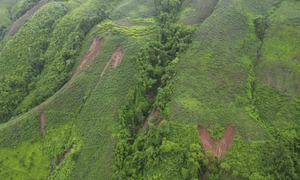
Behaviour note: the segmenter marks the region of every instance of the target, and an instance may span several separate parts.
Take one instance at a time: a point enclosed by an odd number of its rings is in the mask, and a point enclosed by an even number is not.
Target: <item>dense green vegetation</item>
[[[112,0],[50,0],[24,22],[12,37],[7,34],[13,23],[33,7],[46,0],[0,0],[0,175],[0,179],[204,179],[300,179],[300,53],[299,49],[300,27],[300,1],[296,0],[146,0]],[[225,128],[230,124],[236,129],[232,145],[224,155],[218,158],[214,151],[205,151],[198,127],[206,127],[215,144],[222,140]],[[84,63],[87,56],[94,57],[88,60]],[[95,38],[99,44],[94,44]]]
[[[50,36],[54,26],[55,21],[64,15],[67,12],[63,11],[64,7],[59,4],[50,4],[42,11],[40,11],[25,24],[15,36],[6,43],[1,52],[0,60],[5,65],[1,67],[1,95],[1,111],[0,115],[2,123],[11,117],[12,113],[16,108],[29,93],[30,91],[30,85],[33,78],[38,76],[43,70],[46,62],[42,57],[48,47]],[[18,56],[18,60],[14,58]]]
[[[276,21],[281,21],[279,17],[286,17],[286,23],[290,18],[294,19],[300,14],[292,10],[299,8],[299,3],[294,1],[278,2],[271,1],[257,2],[253,8],[253,2],[240,1],[242,2],[222,1],[217,5],[213,14],[204,22],[196,33],[199,41],[191,45],[177,66],[178,80],[176,84],[170,110],[172,119],[178,122],[185,122],[191,124],[199,123],[208,127],[220,124],[224,127],[231,123],[237,130],[236,141],[234,141],[233,146],[219,163],[219,171],[210,172],[211,178],[262,179],[297,179],[299,175],[299,138],[299,99],[296,80],[299,68],[290,69],[289,74],[285,74],[281,71],[273,71],[284,65],[279,62],[275,64],[266,62],[266,58],[272,58],[268,53],[283,53],[299,54],[299,52],[284,49],[280,52],[276,46],[284,46],[290,44],[290,49],[296,49],[293,40],[289,40],[290,35],[283,36],[278,34],[284,33],[286,25],[280,23],[281,29]],[[268,76],[280,81],[282,77],[286,78],[285,87],[290,88],[290,92],[278,89],[269,83],[271,79]],[[270,38],[274,38],[289,43],[268,42]],[[293,58],[287,54],[285,63],[290,64]],[[266,72],[269,66],[273,66],[272,70]],[[274,37],[274,26],[278,28]],[[293,8],[286,8],[289,3]],[[276,61],[281,59],[273,58]]]
[[[1,155],[5,153],[7,148],[15,148],[10,157],[16,160],[14,165],[6,160],[0,160],[3,165],[0,169],[1,177],[25,179],[28,178],[27,174],[35,178],[41,178],[43,179],[49,175],[52,179],[63,178],[84,178],[93,179],[97,178],[106,179],[112,177],[113,156],[112,156],[114,140],[111,135],[113,131],[115,123],[117,123],[117,113],[119,108],[123,103],[122,97],[126,95],[131,84],[131,79],[134,75],[134,66],[135,62],[130,60],[134,58],[136,49],[144,46],[145,42],[149,41],[149,36],[154,27],[150,16],[136,20],[133,13],[132,20],[126,24],[119,24],[116,19],[114,23],[101,22],[94,27],[84,38],[81,53],[74,60],[77,65],[82,59],[90,44],[94,36],[101,38],[104,42],[102,53],[88,67],[81,71],[68,83],[50,99],[38,107],[28,113],[17,118],[13,118],[2,126],[0,138],[2,151],[0,153]],[[122,66],[115,69],[108,69],[101,81],[98,81],[101,73],[111,55],[118,46],[123,46],[126,50],[122,60]],[[47,159],[38,164],[33,164],[30,171],[28,166],[18,165],[19,154],[29,159],[30,155],[25,152],[26,148],[21,145],[22,141],[30,143],[34,141],[37,145],[32,147],[32,151],[41,159]],[[44,138],[41,136],[39,127],[40,121],[39,115],[43,111],[45,111],[46,123],[46,130]],[[149,33],[141,33],[137,35],[129,31],[137,31],[136,27],[144,29],[148,29]],[[60,160],[71,146],[72,150],[63,163],[59,164]],[[45,167],[45,171],[40,171],[40,174],[31,174],[39,167]],[[74,2],[68,7],[73,8],[80,5]],[[15,136],[5,136],[15,131]],[[26,121],[30,119],[34,120],[34,123]],[[53,44],[53,48],[60,49]],[[22,127],[14,129],[15,126]],[[95,113],[90,113],[91,109]],[[118,12],[112,11],[112,14]],[[9,143],[14,140],[13,144]]]
[[[116,146],[117,155],[121,154],[126,156],[125,161],[117,157],[116,162],[117,170],[115,176],[117,179],[121,179],[125,177],[131,177],[135,179],[145,178],[148,179],[194,179],[199,177],[199,175],[203,175],[205,171],[205,165],[207,165],[208,161],[205,157],[202,149],[199,145],[199,138],[197,132],[196,127],[188,126],[166,121],[162,121],[159,127],[156,127],[152,124],[150,124],[146,131],[141,131],[132,144],[130,143],[130,134],[122,129],[118,137],[120,138],[119,142]],[[124,140],[126,136],[127,141]],[[131,146],[127,145],[131,144]]]
[[[8,31],[13,19],[11,13],[12,9],[16,4],[19,1],[17,0],[1,0],[0,3],[0,36],[0,42],[7,32]]]
[[[13,22],[15,21],[27,12],[33,7],[38,4],[41,0],[1,0],[0,3],[0,17],[1,15],[0,24],[0,41],[2,40],[5,35],[9,30],[10,29]],[[46,2],[49,0],[44,0],[42,1]]]
[[[41,0],[19,0],[17,4],[12,8],[12,18],[16,20],[17,19],[19,18],[32,8],[34,6],[38,4]]]
[[[120,110],[119,117],[120,123],[118,136],[118,142],[115,147],[115,178],[120,179],[131,177],[135,179],[143,178],[154,179],[165,179],[169,178],[176,179],[186,178],[188,179],[197,177],[203,173],[205,159],[201,148],[197,143],[198,138],[195,132],[192,141],[182,146],[176,138],[175,142],[172,138],[176,133],[169,134],[170,128],[168,123],[164,122],[160,125],[161,129],[158,129],[150,122],[148,131],[143,131],[139,134],[139,130],[145,121],[159,121],[167,115],[166,109],[172,92],[172,79],[175,73],[175,65],[178,61],[177,56],[187,48],[187,44],[191,42],[191,38],[195,29],[188,26],[186,27],[176,23],[176,15],[180,8],[182,2],[177,0],[165,0],[163,1],[155,1],[156,15],[159,26],[159,33],[155,41],[149,43],[148,47],[140,52],[137,59],[138,65],[134,88],[129,92],[125,106]],[[152,113],[157,113],[159,117],[153,117]],[[169,167],[164,170],[160,171],[162,167]],[[178,130],[185,127],[179,126]]]
[[[6,95],[1,97],[1,104],[2,108],[0,114],[2,122],[8,120],[11,116],[26,112],[30,108],[34,107],[55,93],[68,79],[72,73],[71,71],[74,66],[74,59],[78,54],[83,39],[90,29],[105,17],[103,10],[99,10],[99,7],[104,7],[100,3],[96,3],[92,1],[88,1],[74,10],[70,6],[69,10],[64,3],[50,3],[46,6],[29,20],[12,39],[8,41],[2,51],[0,58],[5,65],[1,69],[1,74],[4,75],[1,79],[1,93]],[[30,43],[29,47],[24,45]],[[72,11],[66,15],[65,15],[68,11]],[[18,59],[13,58],[18,56]]]
[[[136,76],[136,83],[135,87],[128,95],[128,102],[122,110],[121,117],[121,124],[128,126],[129,124],[131,127],[131,132],[134,133],[138,131],[138,127],[145,121],[144,117],[148,117],[151,111],[163,112],[169,100],[171,93],[171,87],[172,85],[171,80],[174,75],[174,65],[178,61],[177,57],[179,53],[183,52],[191,41],[192,34],[194,30],[191,26],[185,27],[179,24],[176,24],[174,18],[170,18],[176,16],[176,11],[178,11],[181,3],[180,1],[156,1],[157,19],[159,23],[159,34],[155,41],[149,43],[148,48],[142,49],[137,58],[138,68]],[[165,14],[161,13],[163,12],[168,12]],[[158,9],[159,7],[163,9]],[[158,4],[163,3],[165,4]]]

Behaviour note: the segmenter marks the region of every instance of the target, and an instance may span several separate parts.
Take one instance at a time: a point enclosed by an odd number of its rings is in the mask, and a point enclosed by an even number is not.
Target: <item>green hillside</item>
[[[3,37],[8,30],[8,28],[12,22],[11,11],[11,10],[17,2],[19,0],[1,0],[0,3],[0,35],[0,39],[1,41]]]
[[[300,179],[300,48],[300,1],[294,0],[121,0],[18,0],[10,1],[0,0],[0,179],[179,179]]]

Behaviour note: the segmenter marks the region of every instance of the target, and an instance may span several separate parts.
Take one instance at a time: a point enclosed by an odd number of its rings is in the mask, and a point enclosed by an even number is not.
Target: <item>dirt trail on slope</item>
[[[198,128],[198,132],[201,139],[201,144],[205,151],[211,150],[218,158],[219,159],[221,159],[223,156],[231,146],[235,133],[235,129],[230,125],[225,128],[223,136],[220,140],[215,140],[211,138],[210,134],[206,128],[200,127]]]
[[[55,171],[56,167],[58,167],[62,165],[62,164],[72,151],[73,149],[73,145],[72,145],[68,148],[67,152],[66,150],[65,152],[59,160],[57,164],[56,165],[51,167],[51,170],[48,176],[47,175],[47,179],[49,179],[49,177],[53,175],[53,174],[56,170]],[[53,159],[52,163],[54,164],[55,162]]]
[[[47,4],[49,0],[43,0],[45,1],[40,1],[37,5],[33,7],[17,20],[13,25],[8,33],[8,35],[13,36],[17,33],[25,21],[28,19],[36,12],[42,7]]]
[[[77,73],[78,71],[88,63],[94,60],[102,51],[103,41],[100,39],[96,37],[94,37],[89,49],[86,53],[86,54],[80,63],[76,68],[72,76],[73,78]]]
[[[59,166],[64,162],[68,155],[72,152],[73,148],[73,146],[70,146],[68,149],[63,155],[59,161],[57,165],[58,166]]]
[[[122,59],[124,53],[124,49],[122,47],[118,47],[112,54],[111,57],[102,71],[100,75],[100,77],[98,81],[99,84],[99,82],[104,75],[107,69],[112,62],[113,64],[112,63],[113,68],[116,68],[120,63]]]
[[[45,113],[43,112],[41,112],[40,117],[40,131],[43,137],[45,133],[45,124],[46,126],[45,122],[46,124]]]

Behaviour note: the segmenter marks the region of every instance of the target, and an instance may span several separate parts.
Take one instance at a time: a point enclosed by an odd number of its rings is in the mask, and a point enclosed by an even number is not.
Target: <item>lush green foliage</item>
[[[41,0],[19,0],[17,4],[12,8],[12,18],[16,20],[17,19],[23,15],[34,6],[38,4]]]
[[[0,33],[0,42],[5,35],[9,29],[10,26],[12,22],[12,16],[10,12],[12,11],[12,9],[19,0],[0,0]]]
[[[97,36],[103,40],[103,53],[75,76],[60,90],[51,98],[37,108],[30,112],[30,116],[22,116],[17,120],[14,118],[1,126],[0,135],[0,149],[13,148],[13,144],[17,150],[12,153],[12,157],[18,158],[17,153],[24,154],[20,142],[34,142],[38,144],[34,148],[37,155],[38,149],[42,149],[42,153],[37,156],[41,159],[47,159],[39,166],[46,167],[45,171],[40,171],[40,175],[35,175],[31,174],[33,178],[44,178],[51,174],[49,178],[58,179],[74,179],[79,178],[98,179],[108,179],[112,177],[114,158],[112,152],[114,141],[111,135],[113,130],[114,125],[117,121],[118,108],[122,106],[124,98],[132,84],[132,79],[135,71],[133,59],[138,48],[143,47],[150,38],[148,33],[135,37],[131,31],[135,31],[135,26],[152,26],[152,21],[145,24],[152,17],[146,17],[145,19],[133,20],[131,24],[126,26],[122,29],[121,25],[116,22],[110,26],[106,26],[104,22],[95,26],[91,32],[84,37],[84,41],[80,55],[76,58],[74,63],[79,63],[88,49],[92,39]],[[108,68],[99,82],[100,75],[110,57],[119,46],[123,46],[126,50],[121,63],[117,68]],[[39,116],[41,111],[45,111],[46,123],[46,128],[45,137],[41,137],[39,126]],[[27,177],[23,172],[16,175],[6,176],[13,178],[26,179]],[[62,164],[59,163],[71,146],[70,154],[67,155]],[[30,172],[26,167],[22,167],[19,171],[26,172]],[[116,33],[112,31],[116,26],[121,30]],[[9,173],[7,169],[1,169],[1,173]],[[13,166],[5,161],[3,164],[8,167]],[[7,136],[7,134],[14,134],[15,136]],[[18,129],[13,132],[15,125]],[[52,39],[50,39],[49,49],[51,45]],[[34,119],[34,124],[30,121]]]
[[[196,178],[203,173],[204,165],[204,156],[199,145],[195,144],[188,144],[186,148],[167,139],[169,126],[168,122],[163,122],[157,130],[153,124],[149,124],[149,131],[143,131],[137,135],[140,127],[149,118],[159,118],[151,116],[150,112],[157,113],[160,119],[166,114],[165,110],[169,102],[172,91],[172,80],[175,74],[175,65],[178,61],[177,55],[184,51],[191,40],[194,28],[176,24],[176,16],[177,12],[180,8],[181,1],[165,0],[167,1],[156,1],[157,20],[159,24],[159,35],[155,41],[149,43],[148,47],[139,53],[137,60],[139,66],[137,71],[134,90],[130,91],[127,97],[127,101],[123,109],[121,109],[119,117],[120,123],[120,129],[118,135],[118,142],[115,147],[115,175],[117,179],[129,177],[138,178],[161,179],[172,178],[182,178],[187,179]],[[152,168],[156,167],[162,168],[169,167],[164,171],[158,171]]]
[[[300,179],[300,148],[299,47],[300,2],[296,0],[196,0],[122,0],[118,1],[96,0],[51,0],[24,23],[21,28],[13,37],[6,36],[0,44],[0,179],[184,179],[233,179]],[[236,133],[232,146],[221,159],[217,159],[211,151],[204,152],[200,144],[201,140],[197,130],[199,125],[207,127],[212,139],[221,139],[224,129],[229,123],[234,126]],[[5,35],[15,18],[19,17],[40,1],[36,0],[0,0],[0,38]],[[85,56],[94,37],[101,41],[98,57],[84,65],[71,79],[72,72]],[[114,56],[118,49],[123,61],[114,68]],[[45,128],[42,127],[41,112],[45,114]]]
[[[194,28],[189,26],[187,27],[175,23],[175,19],[169,17],[170,13],[174,17],[176,16],[176,12],[179,8],[180,1],[164,1],[164,4],[156,4],[158,14],[159,30],[159,34],[155,41],[150,42],[147,48],[143,49],[139,54],[137,59],[139,67],[136,76],[135,88],[129,92],[127,103],[121,111],[120,115],[121,125],[130,126],[132,133],[136,132],[141,124],[142,124],[149,115],[151,111],[163,112],[169,100],[172,90],[172,85],[170,80],[174,77],[174,66],[178,60],[176,57],[187,48],[187,44],[191,42],[192,33],[194,32]],[[176,9],[174,10],[170,10],[169,15],[165,15],[164,11],[171,7]],[[175,3],[174,7],[170,6]],[[167,16],[163,18],[162,16]]]
[[[1,55],[0,59],[5,65],[1,74],[5,75],[1,80],[1,103],[2,109],[0,113],[0,118],[2,122],[6,121],[13,115],[17,115],[25,112],[29,109],[37,105],[52,95],[67,82],[72,73],[71,71],[74,67],[75,59],[78,55],[78,51],[81,47],[82,40],[90,29],[105,17],[104,12],[100,7],[104,8],[102,4],[92,1],[88,1],[74,10],[71,9],[67,10],[63,3],[50,3],[30,19],[12,39],[6,43]],[[14,57],[19,57],[18,62]],[[72,11],[66,15],[65,15],[68,11]],[[30,42],[30,46],[26,45]]]
[[[126,129],[121,128],[118,137],[118,142],[115,148],[116,154],[116,166],[117,170],[115,175],[117,179],[121,179],[125,177],[131,177],[135,179],[143,178],[150,179],[197,179],[200,175],[204,175],[205,167],[208,161],[204,156],[204,152],[199,144],[199,139],[196,126],[188,126],[182,125],[172,122],[162,121],[159,127],[156,127],[151,123],[147,129],[138,134],[134,140],[129,137],[131,137],[130,132]],[[125,156],[125,163],[123,164],[124,159],[121,158],[121,155]]]
[[[223,135],[224,130],[224,126],[223,128],[220,124],[215,124],[211,127],[208,127],[208,130],[212,138],[216,140],[221,139]]]
[[[1,107],[0,117],[2,123],[8,119],[16,108],[28,94],[31,89],[33,78],[38,76],[43,70],[46,62],[42,57],[46,51],[48,46],[51,33],[53,30],[55,21],[63,16],[66,12],[61,4],[50,4],[29,20],[20,30],[20,32],[7,42],[1,52],[0,61],[5,66],[1,66],[1,76],[0,80],[1,88],[1,94],[0,99]]]
[[[299,100],[297,87],[298,83],[294,81],[298,76],[298,64],[295,56],[300,53],[295,49],[297,43],[292,37],[297,35],[299,31],[293,28],[298,26],[295,20],[299,15],[299,4],[291,1],[279,3],[273,2],[259,2],[254,3],[243,1],[239,2],[223,1],[217,5],[212,15],[204,22],[196,33],[198,38],[190,47],[178,63],[178,82],[174,88],[174,95],[171,102],[171,117],[176,121],[203,125],[210,127],[220,123],[223,128],[230,123],[236,128],[239,139],[234,141],[233,146],[217,166],[217,170],[209,171],[207,177],[213,179],[289,179],[297,179],[299,175],[299,155],[298,151],[299,143],[297,136],[299,136]],[[288,74],[283,70],[277,71],[279,67],[283,69],[295,62]],[[286,55],[281,60],[274,56],[279,53]],[[256,9],[249,5],[255,4],[260,7]],[[240,8],[232,8],[232,4]],[[293,36],[287,35],[293,31]],[[284,84],[281,78],[285,79]],[[266,72],[267,68],[271,71]]]

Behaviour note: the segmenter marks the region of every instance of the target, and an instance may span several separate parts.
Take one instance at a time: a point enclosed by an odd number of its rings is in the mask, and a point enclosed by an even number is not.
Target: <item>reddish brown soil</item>
[[[113,53],[111,56],[111,57],[102,71],[100,75],[100,77],[98,81],[99,84],[99,82],[104,75],[107,69],[111,63],[113,63],[112,65],[114,68],[118,66],[121,61],[123,56],[124,50],[122,47],[118,47]]]
[[[82,60],[75,70],[72,76],[73,78],[77,73],[78,71],[88,63],[92,61],[101,53],[102,53],[102,49],[103,41],[100,39],[96,37],[94,37],[89,49],[86,53],[85,57]]]
[[[145,122],[144,121],[143,128],[149,127],[148,126],[150,122],[150,119],[158,119],[159,115],[159,112],[157,111],[153,111],[149,116]],[[161,125],[160,124],[160,121],[158,121],[154,124],[157,126]]]
[[[114,68],[118,66],[121,62],[124,52],[124,49],[121,47],[120,47],[112,54],[111,58],[113,62],[113,66]]]
[[[157,119],[159,115],[159,112],[157,111],[153,111],[149,116],[148,120],[150,118]]]
[[[230,125],[225,128],[223,137],[219,140],[216,140],[212,139],[207,129],[202,127],[199,127],[198,130],[199,135],[201,139],[201,144],[205,151],[212,151],[220,160],[223,156],[231,146],[235,133],[235,129]]]
[[[150,122],[148,119],[144,122],[143,127],[144,128],[148,127],[148,126]]]
[[[40,117],[40,131],[43,136],[44,136],[45,132],[45,113],[43,112],[41,112]]]

